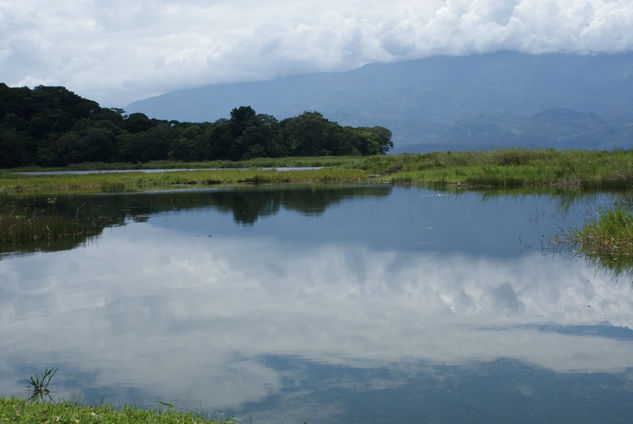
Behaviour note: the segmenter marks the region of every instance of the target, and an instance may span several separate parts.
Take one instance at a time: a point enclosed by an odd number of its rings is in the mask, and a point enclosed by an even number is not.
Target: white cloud
[[[622,51],[633,49],[633,3],[628,0],[512,0],[500,2],[495,0],[367,1],[303,1],[273,0],[266,2],[244,1],[109,1],[80,1],[0,0],[0,79],[10,85],[59,84],[108,106],[121,106],[133,100],[173,89],[203,84],[268,78],[304,72],[350,69],[372,61],[394,61],[440,54],[463,54],[508,49],[534,53],[561,51],[585,53]]]

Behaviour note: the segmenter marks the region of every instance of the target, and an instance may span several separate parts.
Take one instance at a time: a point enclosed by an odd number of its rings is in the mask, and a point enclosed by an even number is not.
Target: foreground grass
[[[231,424],[232,420],[208,420],[193,414],[181,413],[170,409],[161,411],[139,409],[127,406],[119,409],[104,405],[96,407],[84,407],[71,402],[51,403],[32,402],[13,398],[0,398],[0,423],[35,424],[55,423],[66,424],[77,424],[81,423],[98,424],[148,423],[163,424]]]
[[[221,167],[226,169],[151,173],[27,176],[5,171],[0,172],[0,193],[49,193],[68,192],[135,191],[182,187],[245,184],[316,183],[401,183],[440,187],[479,188],[545,187],[550,188],[625,188],[633,186],[633,150],[606,152],[579,150],[558,151],[551,149],[533,150],[505,149],[480,152],[440,152],[416,155],[410,154],[365,157],[265,158],[242,162],[205,162],[201,163],[155,162],[141,166],[155,168],[180,168]],[[269,167],[326,166],[322,169],[309,171],[281,171],[254,169],[227,169],[246,166]],[[100,164],[81,164],[88,170]],[[101,164],[104,169],[114,165]],[[127,163],[128,167],[140,166]]]

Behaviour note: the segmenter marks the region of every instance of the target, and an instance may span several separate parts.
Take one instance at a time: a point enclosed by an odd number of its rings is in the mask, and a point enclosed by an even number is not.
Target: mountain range
[[[387,127],[393,132],[394,152],[421,152],[437,150],[458,150],[509,147],[593,148],[598,149],[633,148],[633,53],[582,55],[558,53],[535,55],[504,51],[470,56],[439,56],[397,63],[373,63],[348,72],[308,74],[265,81],[220,84],[175,91],[135,102],[126,107],[127,113],[141,112],[153,118],[187,121],[214,121],[228,116],[232,108],[243,105],[250,105],[259,113],[271,114],[279,119],[297,115],[305,111],[317,111],[342,125]]]

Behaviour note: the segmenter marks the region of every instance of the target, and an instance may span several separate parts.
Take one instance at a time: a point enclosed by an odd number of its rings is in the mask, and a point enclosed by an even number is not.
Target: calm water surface
[[[215,170],[221,170],[225,171],[236,170],[246,170],[251,168],[189,168],[185,169],[181,168],[176,168],[172,169],[135,169],[113,170],[79,170],[49,171],[26,171],[17,173],[17,174],[32,175],[82,175],[108,173],[132,173],[136,172],[145,173],[156,173],[173,172],[192,171]],[[322,169],[322,167],[260,167],[256,169],[265,170],[288,171],[305,171]]]
[[[615,194],[592,194],[587,196],[451,194],[415,188],[349,187],[256,188],[137,194],[110,194],[27,200],[30,205],[73,216],[78,212],[109,219],[100,237],[70,246],[33,246],[0,256],[0,393],[26,396],[25,379],[48,366],[60,368],[51,386],[55,398],[156,407],[159,400],[213,415],[224,413],[254,423],[501,422],[537,423],[566,422],[627,422],[633,414],[633,295],[630,276],[617,277],[577,256],[549,251],[548,236],[558,229],[580,224],[601,205],[612,205]],[[2,199],[17,205],[26,200]]]

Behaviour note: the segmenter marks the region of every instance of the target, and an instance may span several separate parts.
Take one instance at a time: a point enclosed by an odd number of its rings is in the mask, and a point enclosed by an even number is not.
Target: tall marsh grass
[[[590,222],[585,224],[581,229],[574,232],[574,239],[578,241],[581,250],[585,253],[601,255],[606,255],[618,257],[629,257],[633,259],[633,214],[630,209],[624,208],[622,205],[598,214],[596,218]]]
[[[376,156],[363,159],[357,166],[387,182],[407,182],[415,184],[450,184],[471,187],[521,187],[538,186],[561,187],[633,187],[633,151],[597,151],[575,150],[560,151],[552,149],[531,150],[517,149],[503,149],[501,150],[474,152],[439,152],[415,155],[411,154]]]
[[[586,256],[600,265],[614,271],[618,274],[624,272],[633,273],[633,213],[630,208],[619,205],[614,208],[598,212],[594,218],[586,223],[579,229],[572,229],[556,238],[556,244],[569,247]]]

